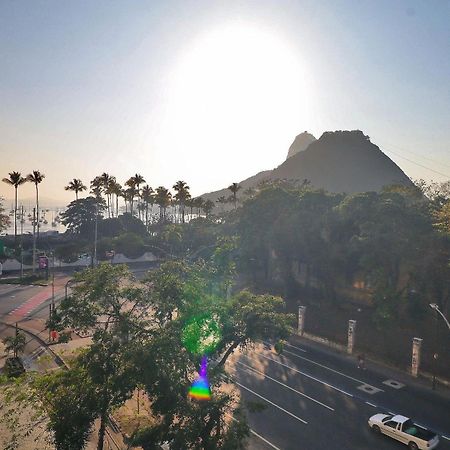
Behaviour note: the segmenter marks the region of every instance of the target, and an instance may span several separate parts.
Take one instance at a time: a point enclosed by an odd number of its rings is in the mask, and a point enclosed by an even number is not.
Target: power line
[[[386,151],[393,154],[410,162],[428,170],[445,177],[450,179],[450,175],[442,173],[424,165],[414,161],[399,154],[391,150],[385,149],[385,151]]]
[[[403,148],[387,142],[384,142],[391,147],[395,147],[395,148],[419,157],[430,161],[440,165],[442,165],[450,168],[450,164],[447,164],[436,160],[419,154]],[[384,143],[383,142],[382,139],[380,142]]]

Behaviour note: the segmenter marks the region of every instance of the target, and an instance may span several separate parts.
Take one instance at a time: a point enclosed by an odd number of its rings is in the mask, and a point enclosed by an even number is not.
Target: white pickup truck
[[[412,422],[412,420],[402,415],[396,415],[376,414],[368,420],[369,427],[376,433],[382,433],[407,445],[412,450],[430,450],[436,448],[439,442],[439,437],[434,433]]]

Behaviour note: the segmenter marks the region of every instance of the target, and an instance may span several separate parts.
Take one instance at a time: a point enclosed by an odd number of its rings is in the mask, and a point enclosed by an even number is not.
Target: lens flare
[[[207,360],[206,356],[202,356],[201,365],[199,373],[199,377],[194,381],[189,391],[189,397],[196,400],[209,400],[211,397],[211,393],[207,376]]]

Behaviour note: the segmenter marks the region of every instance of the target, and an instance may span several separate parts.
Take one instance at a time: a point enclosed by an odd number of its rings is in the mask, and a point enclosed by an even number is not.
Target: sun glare
[[[293,138],[292,133],[300,130],[307,106],[307,88],[302,67],[296,55],[285,42],[269,31],[254,26],[237,23],[217,28],[203,34],[188,46],[177,66],[169,83],[170,98],[165,122],[166,136],[170,135],[171,145],[192,152],[210,154],[212,144],[215,152],[239,152],[241,163],[246,157],[253,159],[267,148],[267,154],[279,148],[280,136]]]

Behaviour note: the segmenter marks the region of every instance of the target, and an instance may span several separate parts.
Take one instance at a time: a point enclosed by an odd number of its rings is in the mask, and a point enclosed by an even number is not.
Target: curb
[[[296,337],[303,338],[328,347],[343,353],[347,357],[352,357],[347,352],[347,346],[307,332],[303,332],[303,334],[294,333]],[[427,372],[419,371],[419,377],[413,377],[409,371],[390,364],[382,360],[371,357],[366,359],[380,366],[385,369],[394,370],[400,372],[404,375],[411,377],[413,381],[419,382],[424,379],[431,382],[433,378],[433,375]],[[435,378],[438,383],[450,389],[450,380],[437,376]]]

